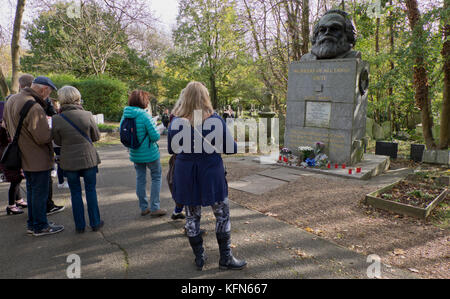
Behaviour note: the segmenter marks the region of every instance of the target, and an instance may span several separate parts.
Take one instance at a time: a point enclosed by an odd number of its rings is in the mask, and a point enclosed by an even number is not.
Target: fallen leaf
[[[299,249],[295,251],[295,255],[298,257],[303,258],[309,258],[313,256],[309,255],[303,251]]]
[[[402,249],[394,249],[393,253],[396,255],[403,255],[407,253]]]
[[[265,215],[273,217],[277,217],[279,215],[270,212],[266,212],[268,213],[265,213]]]
[[[412,268],[407,269],[410,270],[410,271],[415,273],[419,273],[419,270]]]
[[[314,230],[312,228],[308,227],[307,228],[306,226],[305,231],[312,233],[314,233]]]

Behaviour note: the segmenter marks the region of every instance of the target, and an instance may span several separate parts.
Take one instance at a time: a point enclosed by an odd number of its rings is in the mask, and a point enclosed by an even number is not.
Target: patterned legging
[[[227,197],[223,202],[215,203],[212,207],[216,220],[216,233],[225,233],[230,232],[231,228],[230,216],[229,209],[229,201]],[[201,207],[202,206],[186,206],[186,229],[188,237],[194,237],[200,234]]]

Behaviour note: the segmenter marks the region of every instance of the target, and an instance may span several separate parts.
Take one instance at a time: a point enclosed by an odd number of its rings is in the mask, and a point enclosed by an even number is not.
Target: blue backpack
[[[142,144],[148,135],[148,131],[141,142],[139,142],[137,135],[136,122],[135,118],[125,118],[122,123],[120,127],[120,139],[122,144],[126,147],[133,149],[138,149]]]

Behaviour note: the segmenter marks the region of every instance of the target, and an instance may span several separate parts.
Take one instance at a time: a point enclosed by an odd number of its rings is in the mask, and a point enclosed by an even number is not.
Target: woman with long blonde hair
[[[173,198],[179,204],[186,205],[186,231],[195,256],[195,263],[198,270],[202,270],[206,259],[203,246],[203,240],[200,228],[201,207],[211,206],[216,218],[216,237],[219,245],[220,257],[219,265],[220,269],[240,270],[246,266],[246,261],[234,258],[231,251],[231,237],[230,232],[231,228],[228,195],[228,187],[225,176],[225,171],[221,153],[233,154],[237,152],[237,146],[231,136],[223,119],[216,114],[212,106],[207,88],[201,82],[191,82],[187,86],[181,96],[173,112],[175,117],[169,125],[168,142],[168,149],[170,154],[177,154],[173,179]],[[215,135],[214,139],[208,140],[209,135]],[[231,143],[231,149],[226,146]],[[201,147],[197,146],[200,141]]]

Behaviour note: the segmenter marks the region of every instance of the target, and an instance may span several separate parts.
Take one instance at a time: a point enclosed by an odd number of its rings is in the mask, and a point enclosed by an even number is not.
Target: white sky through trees
[[[155,17],[160,21],[156,24],[162,27],[158,29],[170,35],[172,27],[176,24],[176,17],[178,13],[178,0],[149,0],[150,5]],[[6,32],[9,36],[12,30],[12,26],[14,21],[15,11],[17,0],[0,0],[0,25]],[[37,17],[33,13],[33,9],[32,2],[37,0],[28,0],[24,16],[24,23],[31,22],[34,17]],[[63,1],[64,2],[73,2],[71,1]],[[23,39],[23,33],[22,36]]]

